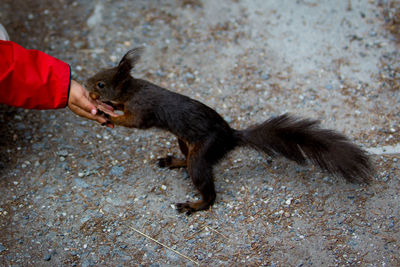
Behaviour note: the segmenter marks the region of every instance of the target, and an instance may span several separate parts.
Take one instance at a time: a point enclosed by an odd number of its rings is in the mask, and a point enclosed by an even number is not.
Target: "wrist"
[[[71,76],[71,68],[69,64],[68,63],[69,71],[69,79],[68,88],[67,95],[66,104],[66,108],[69,105],[70,93],[73,79],[72,81]]]

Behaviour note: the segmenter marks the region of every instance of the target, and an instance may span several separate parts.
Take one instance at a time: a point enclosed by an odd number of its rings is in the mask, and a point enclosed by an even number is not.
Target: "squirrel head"
[[[129,93],[130,87],[130,82],[133,78],[130,73],[135,66],[135,65],[139,60],[143,49],[144,48],[140,47],[129,50],[123,57],[119,63],[118,66],[100,71],[93,76],[88,79],[85,84],[86,88],[89,92],[90,97],[95,100],[98,99],[104,102],[109,101],[118,103],[124,100]]]

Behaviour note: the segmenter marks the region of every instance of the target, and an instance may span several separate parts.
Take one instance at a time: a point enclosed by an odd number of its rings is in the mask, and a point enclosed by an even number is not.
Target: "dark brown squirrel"
[[[142,129],[153,127],[161,128],[170,132],[177,136],[179,147],[186,159],[180,159],[170,156],[158,160],[158,166],[172,168],[185,167],[195,186],[201,195],[201,199],[196,202],[176,203],[177,210],[188,214],[210,208],[216,198],[216,193],[214,185],[213,166],[230,151],[239,146],[249,146],[272,156],[279,154],[300,164],[304,164],[307,159],[333,174],[338,174],[351,182],[370,182],[373,170],[370,160],[364,151],[350,141],[343,135],[332,130],[318,128],[318,121],[307,119],[302,119],[286,114],[271,118],[262,123],[250,127],[244,130],[234,130],[228,124],[216,111],[202,103],[183,95],[162,88],[145,80],[135,78],[131,76],[131,71],[139,59],[143,48],[136,48],[127,52],[116,67],[110,68],[99,72],[87,80],[86,86],[92,98],[111,103],[116,109],[123,110],[124,114],[117,117],[109,117],[110,121],[116,125]]]

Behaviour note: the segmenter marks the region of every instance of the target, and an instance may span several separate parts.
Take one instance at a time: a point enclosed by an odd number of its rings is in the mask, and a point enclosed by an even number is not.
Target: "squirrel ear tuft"
[[[131,70],[135,67],[135,64],[139,61],[142,51],[143,53],[144,48],[143,47],[139,47],[130,50],[125,54],[121,60],[116,68],[116,73],[113,78],[113,82],[119,83],[129,77],[131,77],[130,74]]]
[[[130,50],[124,55],[120,62],[118,66],[118,68],[127,70],[129,71],[134,68],[136,63],[140,60],[141,55],[144,49],[143,47],[138,47]]]

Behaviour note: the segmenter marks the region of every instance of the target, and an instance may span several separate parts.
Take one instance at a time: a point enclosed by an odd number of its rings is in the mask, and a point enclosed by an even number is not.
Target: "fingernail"
[[[96,109],[92,109],[91,111],[92,115],[96,115],[97,111]]]

